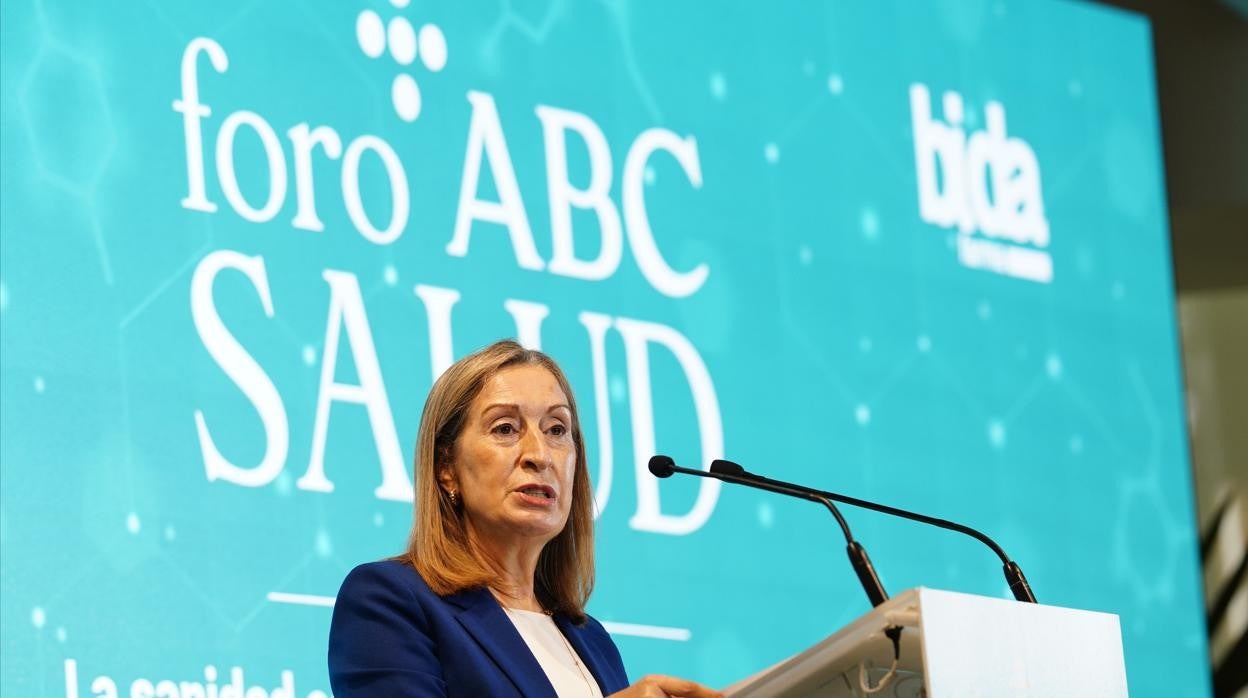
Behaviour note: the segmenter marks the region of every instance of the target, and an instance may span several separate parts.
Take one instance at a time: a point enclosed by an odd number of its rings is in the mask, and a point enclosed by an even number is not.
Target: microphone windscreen
[[[745,474],[745,469],[740,465],[730,461],[721,459],[714,459],[710,468],[710,472],[723,475],[741,475]]]
[[[673,473],[674,462],[672,458],[664,455],[655,455],[650,458],[648,465],[649,470],[654,477],[663,478],[670,477]]]

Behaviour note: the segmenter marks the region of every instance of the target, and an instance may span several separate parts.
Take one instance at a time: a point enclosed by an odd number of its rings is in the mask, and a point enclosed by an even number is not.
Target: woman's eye
[[[506,435],[510,435],[515,433],[515,426],[509,423],[501,423],[494,428],[495,433]]]
[[[567,426],[560,424],[554,424],[550,429],[550,433],[555,436],[564,436],[567,432]]]

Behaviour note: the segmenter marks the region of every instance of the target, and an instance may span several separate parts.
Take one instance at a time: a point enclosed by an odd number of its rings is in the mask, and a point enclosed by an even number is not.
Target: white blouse
[[[603,694],[592,674],[563,635],[550,616],[543,613],[503,607],[505,612],[535,657],[560,698],[602,698]]]

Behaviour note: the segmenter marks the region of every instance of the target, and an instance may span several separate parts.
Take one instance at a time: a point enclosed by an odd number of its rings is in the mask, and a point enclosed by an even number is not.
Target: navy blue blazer
[[[328,661],[332,690],[335,698],[397,698],[411,696],[455,696],[476,697],[533,696],[556,698],[556,692],[516,628],[487,589],[474,589],[443,597],[434,593],[411,566],[395,560],[363,564],[348,574],[338,594],[330,628]],[[604,628],[592,618],[579,627],[557,613],[553,620],[599,684],[604,696],[629,686],[619,651]]]

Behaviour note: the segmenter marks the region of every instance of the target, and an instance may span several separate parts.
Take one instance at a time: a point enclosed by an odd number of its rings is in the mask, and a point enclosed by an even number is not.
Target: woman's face
[[[488,380],[470,406],[465,423],[455,445],[453,466],[441,473],[442,485],[459,491],[468,525],[484,542],[505,545],[525,539],[545,544],[562,530],[570,513],[576,456],[569,402],[554,376],[543,366],[523,364],[505,368]]]

